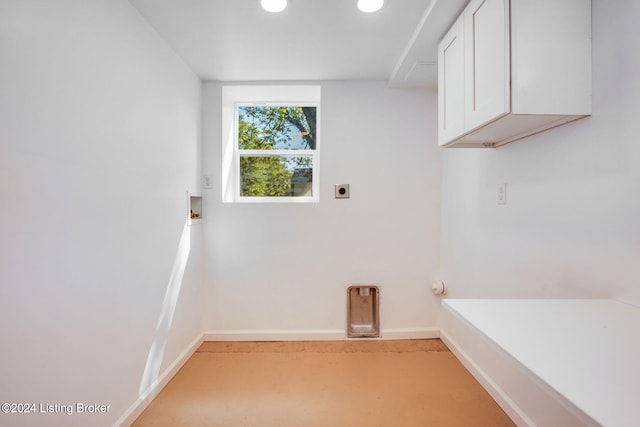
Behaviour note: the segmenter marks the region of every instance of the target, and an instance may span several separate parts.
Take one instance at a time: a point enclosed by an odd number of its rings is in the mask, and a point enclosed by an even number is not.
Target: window
[[[319,110],[320,88],[316,86],[225,86],[223,93],[223,201],[228,202],[317,202],[319,186]]]

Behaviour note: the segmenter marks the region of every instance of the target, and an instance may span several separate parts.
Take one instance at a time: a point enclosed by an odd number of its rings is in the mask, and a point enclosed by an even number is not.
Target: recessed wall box
[[[348,287],[347,292],[347,338],[376,338],[380,337],[379,298],[379,287],[370,285],[353,285]]]
[[[199,224],[202,219],[202,196],[193,194],[187,192],[188,210],[187,224],[192,225]]]

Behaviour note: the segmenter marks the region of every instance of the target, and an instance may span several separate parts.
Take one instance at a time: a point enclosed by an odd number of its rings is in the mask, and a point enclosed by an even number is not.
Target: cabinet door
[[[465,62],[465,130],[470,131],[510,112],[510,79],[509,0],[471,0],[464,12]]]
[[[463,134],[464,129],[464,57],[463,16],[461,15],[438,45],[438,97],[439,109],[438,124],[439,128],[438,137],[439,145],[442,145]]]

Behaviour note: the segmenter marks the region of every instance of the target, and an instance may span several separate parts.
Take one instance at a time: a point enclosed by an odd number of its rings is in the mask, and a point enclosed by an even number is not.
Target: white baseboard
[[[312,341],[345,340],[345,330],[212,330],[204,332],[203,337],[205,341]]]
[[[203,334],[200,334],[178,357],[147,389],[121,417],[114,423],[113,427],[128,427],[141,415],[144,410],[159,393],[164,388],[191,356],[195,353],[197,349],[204,341]]]
[[[406,328],[384,329],[381,332],[381,338],[387,340],[414,339],[435,339],[440,337],[440,328]]]
[[[212,330],[204,333],[203,336],[205,341],[325,341],[330,340],[335,341],[347,339],[345,330]],[[397,339],[428,339],[439,338],[439,328],[398,328],[396,329],[382,329],[380,339],[396,340]]]

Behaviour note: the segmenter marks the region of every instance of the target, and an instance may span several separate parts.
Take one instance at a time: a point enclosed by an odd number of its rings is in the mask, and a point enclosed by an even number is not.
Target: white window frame
[[[264,86],[253,85],[249,86],[222,86],[222,136],[223,140],[222,173],[222,192],[223,202],[240,203],[319,203],[320,175],[320,90],[320,86],[276,85]],[[298,150],[240,150],[238,144],[238,107],[247,106],[266,106],[282,107],[301,106],[316,106],[316,149]],[[281,156],[292,157],[311,156],[313,165],[312,174],[312,196],[275,196],[271,197],[245,196],[240,196],[240,155],[251,155],[262,156],[266,154],[272,156]]]

